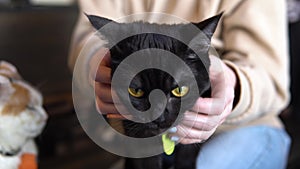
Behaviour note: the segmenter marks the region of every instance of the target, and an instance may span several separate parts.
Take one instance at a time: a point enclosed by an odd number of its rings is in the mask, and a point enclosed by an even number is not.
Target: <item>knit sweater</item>
[[[91,39],[93,43],[85,44],[87,40],[94,31],[83,12],[90,14],[103,16],[115,20],[128,15],[149,12],[163,13],[170,14],[188,21],[194,22],[198,22],[224,11],[224,14],[212,40],[212,44],[219,52],[221,59],[230,67],[234,70],[237,76],[239,92],[235,94],[239,99],[232,112],[218,129],[218,131],[227,130],[240,127],[252,125],[267,125],[277,127],[283,126],[277,115],[285,108],[289,101],[289,61],[287,45],[287,30],[286,7],[285,0],[193,0],[88,0],[79,0],[81,12],[77,25],[74,32],[70,51],[69,64],[73,68],[76,60],[84,45],[85,47],[84,53],[85,57],[81,59],[79,67],[81,74],[77,77],[81,83],[88,80],[88,60],[101,46],[98,39]],[[155,17],[157,18],[144,18],[145,21],[160,23],[172,23],[177,22],[171,19]]]

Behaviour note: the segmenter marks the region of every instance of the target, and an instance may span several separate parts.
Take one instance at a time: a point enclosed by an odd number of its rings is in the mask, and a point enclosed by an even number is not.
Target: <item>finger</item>
[[[226,94],[225,89],[226,87],[224,83],[224,80],[220,80],[222,79],[220,78],[215,82],[214,83],[212,79],[211,82],[211,86],[212,90],[211,95],[213,98],[225,98]]]
[[[222,86],[212,87],[212,98],[216,98],[223,99],[225,103],[227,103],[232,100],[233,100],[234,96],[234,87],[230,86],[226,86],[224,85]]]
[[[98,50],[90,60],[89,64],[90,68],[90,78],[103,83],[107,83],[110,82],[110,71],[111,73],[110,66],[110,54],[108,49],[106,48],[102,48]]]
[[[193,111],[211,115],[220,115],[224,110],[226,106],[226,105],[231,104],[233,103],[234,97],[234,89],[231,87],[226,87],[225,89],[221,89],[221,92],[216,91],[219,89],[213,89],[215,90],[214,93],[216,93],[212,95],[212,98],[199,98],[192,109]],[[220,97],[221,95],[225,95],[221,97]],[[214,97],[217,96],[219,97]]]
[[[202,97],[198,98],[191,111],[198,112],[209,115],[220,115],[223,111],[225,107],[225,101],[224,99],[214,98],[200,98]]]
[[[98,83],[96,81],[95,86],[95,93],[97,97],[98,95],[99,99],[100,99],[104,102],[111,103],[113,103],[111,90],[111,86],[106,84]]]
[[[202,143],[203,141],[204,140],[196,139],[183,138],[179,140],[179,143],[184,144],[189,144]]]
[[[96,98],[96,107],[99,113],[104,114],[110,114],[119,113],[114,104],[112,103],[106,103],[101,100],[97,97]]]
[[[220,58],[214,55],[209,55],[209,60],[210,58],[211,65],[209,69],[210,71],[218,73],[223,71],[222,64],[222,62]]]
[[[219,125],[221,125],[226,119],[227,116],[228,118],[228,115],[232,112],[233,104],[234,103],[229,103],[226,107],[223,113],[222,114],[221,121],[220,119]]]
[[[111,82],[111,68],[109,67],[100,65],[98,68],[97,72],[93,78],[97,82],[108,84],[112,83]]]
[[[101,50],[99,54],[101,56],[103,56],[102,60],[100,64],[100,65],[109,66],[110,68],[111,62],[111,57],[110,52],[108,48],[103,48],[102,52]]]
[[[212,90],[212,97],[215,98],[223,98],[227,99],[228,98],[228,94],[233,93],[234,95],[234,87],[236,83],[236,79],[235,74],[221,59],[212,55],[210,55],[211,64],[210,69],[210,78]]]
[[[111,86],[106,84],[98,83],[96,81],[95,86],[95,92],[96,96],[104,102],[109,103],[120,103],[120,101],[117,95],[113,89],[111,89]]]
[[[94,65],[94,63],[100,64],[98,63],[101,61],[100,65],[110,66],[110,52],[108,48],[105,48],[103,47],[99,49],[93,56],[90,60],[89,63],[90,66]]]
[[[101,112],[101,114],[122,114],[123,116],[128,115],[132,114],[126,109],[126,108],[123,104],[119,103],[108,103],[104,102],[97,97],[96,98],[96,107],[99,112]]]
[[[100,63],[100,67],[99,65],[98,71],[96,75],[95,80],[99,82],[110,84],[111,80],[111,70],[110,66],[111,64],[111,60],[110,53],[108,49],[104,48],[102,52],[101,50],[99,54],[101,57],[104,53],[104,55]]]
[[[212,129],[214,130],[206,131],[196,130],[192,128],[188,128],[188,127],[182,125],[178,125],[177,128],[178,129],[176,133],[169,134],[172,139],[172,136],[176,136],[180,138],[192,139],[201,140],[207,140],[214,132],[216,128]]]
[[[133,116],[128,114],[129,115],[125,114],[107,114],[106,117],[110,119],[125,119],[132,120],[133,118]]]
[[[184,113],[184,117],[182,122],[180,124],[188,128],[193,128],[193,129],[205,131],[209,131],[216,127],[219,123],[218,117],[216,116],[210,116],[203,114],[196,113],[194,112],[190,112],[188,111]]]

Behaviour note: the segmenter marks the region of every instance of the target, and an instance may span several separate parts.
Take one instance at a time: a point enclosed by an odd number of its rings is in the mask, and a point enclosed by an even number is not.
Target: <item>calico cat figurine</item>
[[[138,21],[130,23],[120,23],[102,17],[91,15],[86,15],[95,29],[99,30],[100,36],[103,40],[107,41],[107,45],[110,49],[111,59],[112,77],[120,64],[130,55],[141,50],[154,49],[164,50],[172,53],[182,60],[192,71],[192,75],[184,71],[179,68],[173,72],[176,77],[172,77],[171,75],[164,71],[153,68],[143,70],[136,74],[131,81],[127,91],[119,91],[115,89],[117,94],[121,101],[129,97],[133,107],[139,111],[147,111],[151,106],[148,100],[150,92],[159,88],[166,96],[166,105],[162,114],[157,118],[151,122],[143,123],[134,122],[129,120],[123,120],[123,126],[125,131],[125,135],[137,138],[144,138],[154,136],[162,133],[172,126],[177,126],[175,122],[176,118],[182,119],[182,115],[179,112],[180,107],[185,111],[191,108],[199,96],[210,96],[210,84],[208,70],[210,63],[208,55],[211,42],[210,41],[222,14],[220,14],[198,23],[178,24],[160,24]],[[191,169],[195,168],[196,157],[200,148],[199,145],[184,145],[178,144],[175,149],[173,161],[171,162],[175,169]],[[170,167],[163,159],[163,154],[146,158],[126,158],[125,169],[161,169]],[[183,31],[183,29],[189,30],[191,27],[195,27],[205,34],[206,38],[199,38],[198,34],[192,31]],[[119,42],[115,42],[117,36],[129,35],[133,31],[139,32],[140,29],[143,33],[135,34],[125,38]],[[122,69],[122,76],[126,78],[131,73],[130,70]],[[171,36],[166,36],[170,34],[175,35],[178,37],[184,37],[187,44]],[[162,59],[159,64],[163,65],[172,64],[172,62]],[[190,89],[197,86],[199,93],[193,93]],[[196,86],[191,86],[190,79],[196,79]],[[110,29],[103,30],[100,28],[109,23]],[[183,85],[179,85],[175,80],[183,81]],[[161,33],[153,33],[153,30],[159,30]],[[191,49],[190,46],[194,46],[198,52]],[[180,106],[183,100],[188,104]],[[151,58],[151,50],[149,56]]]
[[[37,149],[33,138],[40,134],[46,122],[47,116],[46,112],[42,107],[42,97],[39,92],[21,78],[14,66],[4,61],[0,61],[0,169],[11,169],[28,168],[30,165],[30,169],[37,168],[36,162],[34,158],[37,154]],[[25,157],[31,157],[26,159],[27,161],[21,160]]]

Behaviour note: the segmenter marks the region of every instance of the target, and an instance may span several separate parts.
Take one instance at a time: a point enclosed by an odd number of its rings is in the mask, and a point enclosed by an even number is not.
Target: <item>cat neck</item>
[[[9,157],[15,156],[21,152],[21,148],[16,149],[8,151],[7,152],[4,148],[2,149],[1,145],[0,148],[0,155],[4,156]]]
[[[22,149],[23,145],[26,144],[26,140],[22,139],[23,138],[17,137],[11,138],[11,134],[12,135],[15,133],[11,133],[10,137],[4,137],[2,132],[0,135],[0,155],[10,157],[14,156],[18,154],[19,154]]]
[[[20,130],[19,132],[19,126],[14,125],[15,123],[14,117],[6,116],[2,116],[0,119],[0,154],[3,155],[13,155],[19,152],[19,151],[27,141],[28,140]]]

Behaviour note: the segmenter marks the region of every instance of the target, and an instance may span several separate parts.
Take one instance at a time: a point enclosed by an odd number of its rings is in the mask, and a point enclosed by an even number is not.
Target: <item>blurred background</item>
[[[44,105],[49,115],[48,123],[42,135],[36,139],[38,144],[40,153],[38,158],[40,169],[80,169],[109,168],[109,166],[117,162],[120,158],[103,150],[91,141],[81,128],[74,111],[72,102],[71,85],[72,76],[67,66],[67,62],[68,52],[72,31],[75,25],[79,10],[75,0],[0,0],[0,60],[5,60],[14,64],[24,78],[39,89],[42,93],[44,97]],[[281,116],[293,141],[290,155],[288,169],[300,169],[300,98],[298,94],[300,94],[300,79],[298,78],[300,73],[300,23],[299,18],[300,14],[300,5],[299,1],[288,0],[289,4],[287,11],[289,14],[289,27],[292,86],[291,84],[292,100],[290,106],[283,112]]]

